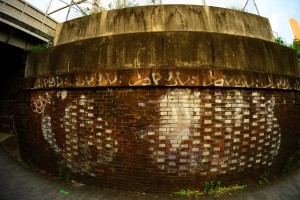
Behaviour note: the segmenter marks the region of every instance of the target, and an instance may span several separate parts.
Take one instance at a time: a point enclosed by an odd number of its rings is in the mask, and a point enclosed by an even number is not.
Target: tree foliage
[[[295,39],[293,42],[293,44],[289,45],[287,45],[285,41],[281,38],[283,37],[276,37],[275,39],[275,43],[285,46],[289,47],[295,50],[297,53],[298,61],[300,65],[300,41]]]
[[[283,39],[281,38],[283,37],[276,37],[275,39],[275,43],[282,45],[287,46]]]
[[[298,59],[299,65],[300,63],[300,41],[298,40],[294,40],[294,41],[291,47],[292,48],[297,52]]]
[[[121,0],[117,0],[117,1],[110,2],[108,5],[108,8],[109,10],[118,9],[124,8],[131,7],[139,6],[139,2],[138,4],[135,0],[131,0],[125,1],[125,4],[127,5],[123,6],[123,0],[121,3]]]
[[[81,14],[85,16],[88,15],[96,13],[99,13],[108,10],[120,9],[124,8],[131,7],[139,6],[139,3],[134,0],[129,0],[125,1],[125,6],[123,5],[123,1],[119,0],[115,0],[117,1],[113,1],[108,4],[108,7],[99,6],[96,10],[94,7],[94,9],[89,7],[81,8]]]

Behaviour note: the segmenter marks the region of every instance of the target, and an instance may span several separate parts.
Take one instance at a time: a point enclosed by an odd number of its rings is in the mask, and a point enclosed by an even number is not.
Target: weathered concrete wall
[[[264,36],[272,34],[270,30],[264,34],[264,27],[270,27],[266,19],[240,12],[216,8],[193,6],[154,6],[152,7],[130,8],[90,16],[63,24],[57,37],[57,46],[28,58],[25,79],[19,83],[18,130],[22,160],[35,162],[40,170],[53,174],[59,174],[59,170],[69,170],[77,181],[95,185],[142,191],[174,191],[182,189],[201,189],[205,181],[221,181],[225,184],[238,184],[255,182],[264,171],[270,171],[272,176],[278,174],[289,156],[300,150],[300,74],[295,51],[276,44]],[[221,25],[226,27],[212,31],[205,26],[214,26],[207,18],[204,24],[193,23],[204,18],[194,16],[209,16],[210,20],[216,20],[215,28]],[[232,19],[249,19],[245,36],[241,33],[244,24]],[[150,23],[152,19],[161,19],[150,26],[143,25]],[[174,21],[166,24],[168,16]],[[262,25],[257,28],[254,19]],[[159,31],[153,31],[156,26],[160,27]],[[79,30],[77,24],[84,24]],[[182,24],[178,23],[183,18]]]
[[[270,41],[274,41],[274,39],[268,19],[248,13],[232,10],[214,7],[210,7],[182,5],[164,5],[162,6],[150,6],[129,8],[103,12],[100,14],[95,14],[66,22],[58,25],[56,31],[54,45],[59,45],[85,39],[120,34],[142,32],[179,31],[213,32],[223,33],[258,38]]]
[[[191,32],[158,32],[154,33],[135,33],[88,39],[61,45],[40,54],[31,55],[28,60],[26,70],[25,77],[37,76],[62,73],[73,73],[85,71],[92,71],[104,69],[120,69],[155,68],[195,68],[233,69],[241,71],[264,72],[273,74],[277,74],[300,77],[300,69],[297,62],[297,55],[292,49],[270,42],[252,38],[215,33]]]

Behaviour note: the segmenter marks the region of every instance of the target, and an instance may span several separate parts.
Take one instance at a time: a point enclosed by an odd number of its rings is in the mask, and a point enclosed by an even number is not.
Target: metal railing
[[[56,3],[52,0],[51,0],[45,13],[49,16],[55,14],[55,13],[64,11],[65,14],[64,21],[75,18],[94,12],[98,12],[104,10],[116,9],[121,8],[146,5],[172,4],[171,0],[146,0],[141,1],[133,0],[113,0],[115,1],[107,0],[55,0],[63,3],[64,5],[54,9],[50,11],[49,9],[52,3]],[[223,1],[217,0],[200,0],[196,3],[199,5],[214,6],[234,9],[249,12],[256,14],[260,14],[255,0],[221,0]],[[185,4],[189,4],[189,2],[183,0],[179,3]]]

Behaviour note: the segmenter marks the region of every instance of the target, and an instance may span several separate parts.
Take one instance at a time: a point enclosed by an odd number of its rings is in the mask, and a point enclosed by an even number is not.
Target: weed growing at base
[[[220,181],[215,182],[211,181],[209,182],[205,182],[203,190],[205,191],[203,192],[198,191],[200,190],[181,190],[178,192],[173,193],[178,196],[197,196],[205,194],[220,194],[236,190],[241,190],[246,188],[248,186],[246,185],[237,185],[226,187],[222,187],[222,185]]]
[[[268,180],[269,176],[269,172],[265,171],[264,170],[263,174],[261,174],[260,178],[259,176],[258,184],[263,185],[261,184],[265,184],[269,182],[269,178]]]
[[[64,180],[67,181],[71,181],[73,177],[72,174],[71,170],[69,168],[62,166],[64,167],[60,167],[59,170],[59,177]]]
[[[294,161],[294,157],[293,156],[289,156],[283,168],[283,172],[289,171],[292,166]]]
[[[27,165],[31,170],[35,170],[36,172],[37,168],[37,165],[30,159],[28,159],[26,163]]]
[[[231,191],[235,190],[239,190],[244,189],[248,186],[246,185],[237,185],[226,187],[222,187],[222,185],[220,181],[215,182],[211,181],[212,182],[205,182],[204,187],[204,189],[205,193],[212,194],[217,193],[215,194],[220,194]]]
[[[299,160],[296,162],[298,167],[300,167],[300,160]]]
[[[198,190],[185,190],[183,189],[179,191],[174,193],[175,195],[180,196],[198,196],[202,194],[205,194],[203,193],[202,193]]]

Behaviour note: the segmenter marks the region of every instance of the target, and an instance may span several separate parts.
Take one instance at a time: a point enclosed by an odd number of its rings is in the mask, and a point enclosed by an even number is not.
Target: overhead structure
[[[54,34],[55,28],[58,22],[40,10],[31,5],[25,1],[19,0],[0,0],[0,42],[1,42],[23,49],[27,49],[39,43],[44,42],[51,42]],[[50,10],[48,6],[47,11]]]
[[[256,0],[252,0],[253,2],[258,15],[260,15],[257,5],[255,1]],[[249,0],[247,0],[243,8],[243,12],[247,6],[249,2]]]
[[[92,7],[91,10],[93,13],[98,12],[101,4],[100,5],[100,0],[80,0],[74,1],[76,0],[71,0],[70,3],[68,3],[64,0],[58,0],[61,2],[65,3],[65,5],[52,11],[49,11],[49,9],[51,5],[53,0],[50,0],[50,2],[47,7],[45,14],[45,16],[49,16],[55,13],[64,9],[68,8],[68,11],[66,15],[65,21],[67,21],[69,19],[69,15],[72,8],[74,7],[74,8],[82,13],[86,13],[85,12],[79,5],[80,4],[87,3],[91,4]],[[114,1],[117,6],[117,8],[126,8],[127,6],[127,1],[125,0],[114,0]],[[157,5],[155,4],[161,5],[163,4],[162,0],[151,0],[150,3],[150,4]],[[256,11],[259,16],[260,14],[257,4],[256,4],[255,0],[252,0],[253,3]],[[211,5],[210,1],[202,0],[201,1],[203,6]],[[242,9],[244,12],[250,0],[247,0]]]
[[[51,15],[66,8],[70,7],[71,4],[66,4],[66,5],[54,10],[50,12],[46,12],[46,14]],[[80,4],[85,2],[87,0],[78,0],[80,1],[75,1],[75,4]],[[49,8],[50,6],[51,4],[49,4]],[[53,1],[49,2],[51,3]]]

